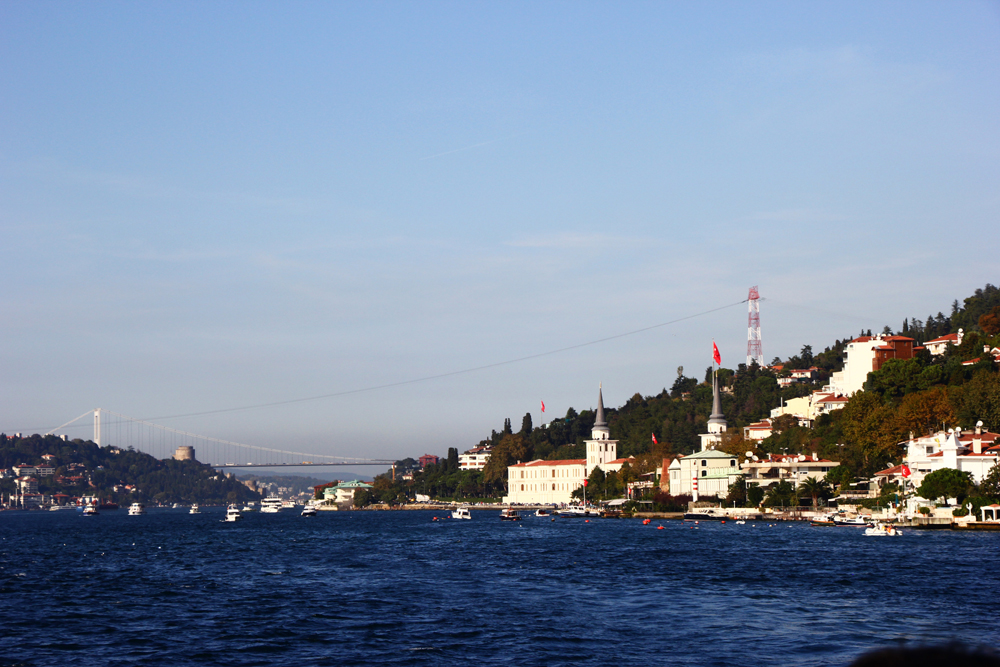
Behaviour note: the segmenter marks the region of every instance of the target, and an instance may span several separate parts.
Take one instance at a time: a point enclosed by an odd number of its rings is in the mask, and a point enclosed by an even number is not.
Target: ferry
[[[239,508],[235,504],[231,504],[227,507],[227,511],[224,519],[222,520],[225,522],[236,522],[242,518]]]
[[[145,508],[140,502],[135,502],[130,505],[128,512],[128,516],[138,516],[146,514]]]
[[[263,513],[277,513],[283,509],[284,509],[284,502],[281,498],[274,496],[270,496],[261,500],[261,507],[260,511]]]

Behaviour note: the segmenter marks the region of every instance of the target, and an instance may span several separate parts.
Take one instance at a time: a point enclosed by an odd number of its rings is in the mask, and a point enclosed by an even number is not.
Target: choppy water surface
[[[994,565],[1000,534],[909,531],[901,538],[867,538],[855,528],[812,528],[801,524],[687,524],[670,520],[646,526],[635,520],[526,519],[519,524],[500,523],[497,511],[475,511],[473,521],[432,521],[433,512],[347,512],[302,519],[296,511],[273,515],[249,514],[238,524],[221,523],[222,509],[205,509],[201,515],[153,509],[144,517],[128,517],[123,509],[88,519],[75,512],[0,512],[0,665],[243,665],[462,664],[499,665],[843,665],[865,650],[899,641],[995,641],[1000,572]]]

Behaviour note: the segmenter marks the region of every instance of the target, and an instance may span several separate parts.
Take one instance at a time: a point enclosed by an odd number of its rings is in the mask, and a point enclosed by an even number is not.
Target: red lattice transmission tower
[[[764,360],[762,350],[762,346],[760,326],[759,303],[759,295],[757,286],[752,286],[749,291],[748,304],[749,317],[748,315],[748,340],[746,365],[749,368],[753,361],[757,362],[758,366],[764,367]]]

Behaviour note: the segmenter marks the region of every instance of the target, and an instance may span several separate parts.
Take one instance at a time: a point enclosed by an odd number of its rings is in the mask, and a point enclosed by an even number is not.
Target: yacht
[[[700,508],[691,512],[687,512],[683,515],[683,519],[689,521],[710,521],[715,520],[724,521],[730,518],[723,509],[714,507],[708,507],[706,508]]]
[[[200,514],[200,509],[198,504],[197,503],[193,503],[189,511],[189,514]]]
[[[83,516],[96,516],[98,513],[97,507],[94,505],[86,505],[83,510]]]
[[[540,508],[535,511],[534,516],[539,517],[550,517],[552,513],[545,509]]]
[[[261,507],[260,511],[263,513],[277,513],[284,508],[284,502],[281,498],[274,496],[264,498],[261,502]]]
[[[451,517],[454,519],[461,519],[472,520],[471,510],[467,507],[459,507],[451,512]]]
[[[135,502],[130,505],[128,512],[128,516],[137,516],[144,515],[146,512],[144,507],[141,503]]]
[[[316,507],[312,505],[306,505],[301,512],[301,516],[309,517],[310,516],[315,516],[319,513]]]
[[[222,520],[225,522],[236,522],[242,518],[239,508],[235,504],[231,504],[227,507],[227,511],[224,519]]]

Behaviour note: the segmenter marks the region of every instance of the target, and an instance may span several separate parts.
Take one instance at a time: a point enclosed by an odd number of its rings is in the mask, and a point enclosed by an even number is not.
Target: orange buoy
[[[656,529],[661,530],[662,530],[665,528],[661,525]]]

